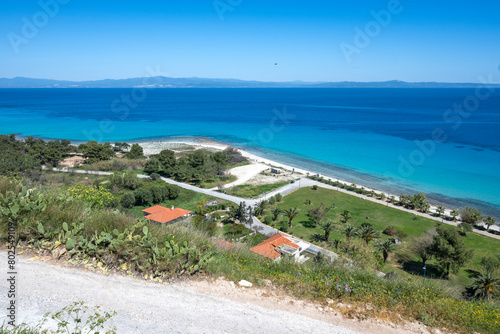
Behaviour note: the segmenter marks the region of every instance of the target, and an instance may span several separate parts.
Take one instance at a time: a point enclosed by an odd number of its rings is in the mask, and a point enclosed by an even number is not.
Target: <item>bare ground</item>
[[[90,306],[99,305],[107,310],[114,310],[118,313],[110,320],[110,324],[115,325],[120,333],[287,333],[300,331],[306,333],[387,333],[391,334],[428,333],[424,326],[416,324],[409,324],[396,326],[383,324],[378,321],[362,321],[343,318],[338,312],[325,307],[302,301],[283,295],[271,287],[264,289],[238,287],[233,283],[222,279],[214,280],[186,281],[168,285],[150,282],[118,274],[105,275],[55,262],[50,258],[29,258],[23,255],[17,255],[17,306],[17,323],[26,322],[34,323],[39,321],[44,313],[57,311],[75,301],[83,301]],[[2,297],[2,309],[6,310],[7,292],[6,269],[4,272],[0,290]],[[0,262],[7,266],[6,250],[0,250]],[[5,321],[5,311],[0,314],[0,323]]]

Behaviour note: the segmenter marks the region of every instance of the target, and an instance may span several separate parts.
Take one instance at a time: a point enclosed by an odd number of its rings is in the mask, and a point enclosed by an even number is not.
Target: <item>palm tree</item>
[[[255,211],[256,215],[262,215],[264,214],[268,204],[268,202],[267,200],[263,200],[259,202],[258,201]]]
[[[459,214],[460,213],[456,210],[452,210],[450,213],[450,214],[453,218],[453,221],[456,221],[456,218]]]
[[[388,256],[391,253],[395,250],[396,246],[393,242],[388,239],[387,239],[377,243],[375,246],[377,249],[378,250],[382,252],[383,256],[383,262],[386,263]]]
[[[471,286],[471,287],[474,292],[475,296],[480,297],[484,299],[490,299],[491,295],[495,293],[496,288],[500,287],[500,279],[494,277],[489,273],[476,275]]]
[[[334,224],[331,220],[327,220],[320,224],[320,226],[323,230],[325,233],[325,241],[327,242],[329,241],[330,233],[334,228]]]
[[[442,206],[438,206],[436,209],[436,213],[437,213],[440,218],[445,211],[445,208]]]
[[[344,235],[345,234],[347,240],[350,240],[350,238],[357,235],[357,229],[352,225],[349,224],[345,225],[345,226],[343,230]]]
[[[283,212],[280,208],[276,207],[272,209],[271,212],[273,215],[273,221],[276,221],[279,214],[281,214]]]
[[[297,215],[298,217],[299,212],[297,208],[298,207],[294,207],[286,210],[284,212],[286,216],[289,220],[289,227],[292,228],[293,224],[293,220]]]
[[[341,219],[341,223],[345,223],[344,224],[348,223],[349,219],[353,218],[350,215],[350,211],[348,210],[343,210],[345,211],[341,214],[342,218]]]
[[[371,240],[379,237],[377,233],[372,226],[368,225],[364,226],[362,226],[358,231],[357,235],[361,238],[368,244]]]
[[[495,219],[493,217],[489,216],[484,219],[484,222],[487,226],[487,231],[489,231],[489,228],[493,225],[495,224]]]

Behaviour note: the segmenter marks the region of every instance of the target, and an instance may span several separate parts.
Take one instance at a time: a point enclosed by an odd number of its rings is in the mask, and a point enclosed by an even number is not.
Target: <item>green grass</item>
[[[459,333],[498,333],[500,322],[500,308],[494,302],[464,301],[460,295],[446,288],[442,281],[430,280],[423,286],[421,278],[408,275],[389,279],[377,277],[375,272],[337,262],[332,264],[317,264],[310,260],[301,265],[288,261],[274,262],[249,251],[247,244],[227,249],[215,246],[205,233],[195,229],[189,221],[162,227],[152,224],[145,230],[143,225],[137,225],[133,238],[127,239],[126,247],[127,253],[118,253],[106,242],[94,242],[103,253],[114,255],[98,257],[87,247],[77,246],[60,260],[69,259],[72,255],[72,261],[83,261],[98,262],[112,270],[127,270],[139,277],[153,277],[153,273],[163,278],[189,277],[190,273],[185,273],[183,268],[191,268],[194,263],[201,263],[200,277],[221,277],[235,281],[246,279],[258,286],[270,285],[294,296],[326,305],[327,299],[332,299],[337,311],[350,317],[377,318],[399,322],[401,318],[437,327],[442,326]],[[135,225],[134,218],[110,209],[91,208],[85,202],[59,198],[60,194],[52,191],[41,198],[48,205],[43,212],[22,210],[18,216],[19,250],[27,246],[33,251],[42,250],[46,252],[59,245],[64,221],[71,227],[78,240],[89,242],[102,231],[113,244],[118,244],[115,228],[119,234]],[[186,243],[196,251],[194,257],[190,251],[184,256],[165,256],[153,262],[153,245],[160,245],[165,241],[174,242],[178,245]],[[0,240],[6,243],[8,229],[7,218],[0,215]],[[14,189],[14,184],[7,184],[0,179],[0,192]],[[307,188],[292,194],[291,196],[310,195]],[[195,201],[195,197],[187,192],[179,197]],[[39,222],[51,233],[40,232],[37,226]],[[74,227],[83,222],[85,229],[79,233]],[[482,239],[471,237],[469,243],[480,243]],[[351,304],[351,309],[343,308],[336,303]],[[128,265],[128,269],[120,269],[124,260]],[[330,194],[321,194],[323,200],[329,199]],[[207,262],[198,262],[201,258],[210,260]],[[199,271],[193,269],[196,276]],[[357,204],[364,205],[364,201]]]
[[[44,182],[44,186],[48,187],[61,186],[70,186],[75,185],[79,183],[83,183],[92,184],[96,180],[102,182],[108,179],[110,177],[105,176],[90,174],[69,173],[65,172],[44,171],[42,175],[45,179]]]
[[[284,201],[276,205],[283,210],[292,207],[297,207],[300,213],[295,219],[289,233],[311,242],[315,241],[314,235],[324,235],[323,230],[311,223],[307,214],[308,210],[316,208],[321,202],[328,207],[335,203],[335,208],[329,211],[326,218],[331,219],[336,223],[336,228],[330,233],[330,240],[341,240],[345,238],[342,233],[342,225],[340,221],[341,213],[345,210],[349,210],[352,217],[349,223],[355,226],[359,226],[366,222],[372,224],[376,231],[380,232],[380,237],[384,239],[390,237],[381,233],[388,225],[409,235],[403,241],[403,245],[398,247],[400,252],[413,237],[418,236],[435,227],[437,222],[428,218],[420,217],[414,220],[416,216],[411,213],[389,207],[351,195],[327,189],[321,188],[314,190],[310,187],[300,189],[284,197]],[[456,284],[462,288],[470,284],[469,274],[466,270],[481,271],[480,263],[482,256],[500,254],[500,240],[474,233],[468,233],[464,238],[465,243],[474,251],[474,256],[451,280],[451,284]],[[392,263],[384,266],[383,271],[388,272],[400,268],[393,260]],[[418,257],[411,258],[415,263],[416,274],[423,274],[418,263],[420,261]],[[276,227],[281,221],[281,215],[275,225]],[[312,200],[310,205],[305,204],[306,200]],[[433,261],[429,261],[431,266],[436,265]],[[269,216],[270,209],[266,209]],[[331,250],[335,251],[332,245]]]
[[[232,169],[232,168],[244,166],[252,164],[247,160],[248,161],[245,161],[229,165],[228,169]]]
[[[205,180],[201,182],[187,182],[190,184],[203,188],[209,189],[217,187],[218,184],[227,184],[233,182],[237,180],[237,177],[233,175],[229,175],[219,178],[209,179],[211,180]]]
[[[290,183],[291,182],[282,182],[269,184],[257,185],[252,185],[246,184],[237,186],[238,190],[234,195],[245,198],[251,198],[258,197],[266,193],[282,187]],[[227,190],[228,194],[233,194],[232,188]]]
[[[181,189],[179,196],[174,200],[168,200],[158,205],[169,207],[173,205],[180,208],[192,211],[194,211],[197,203],[204,200],[209,201],[217,198],[210,196],[185,189]],[[144,216],[141,210],[147,208],[143,206],[136,206],[129,210],[134,216],[140,218]],[[224,202],[223,200],[217,199],[220,202]]]

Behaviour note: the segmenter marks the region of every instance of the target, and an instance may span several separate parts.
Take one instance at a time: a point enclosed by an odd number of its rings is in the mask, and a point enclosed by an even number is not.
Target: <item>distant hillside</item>
[[[428,82],[420,82],[414,83],[394,80],[382,82],[306,82],[302,81],[282,82],[271,82],[249,81],[234,79],[188,78],[175,78],[158,76],[156,77],[130,78],[128,79],[108,79],[92,81],[67,81],[18,77],[12,78],[0,78],[0,88],[127,88],[149,86],[147,87],[170,88],[474,88],[480,85],[476,83],[450,83]],[[500,88],[500,84],[492,84],[488,87]]]

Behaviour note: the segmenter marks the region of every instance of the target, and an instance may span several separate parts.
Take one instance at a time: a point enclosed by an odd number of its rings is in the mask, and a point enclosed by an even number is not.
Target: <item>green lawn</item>
[[[233,192],[233,189],[228,189],[226,190],[228,194],[233,194],[240,197],[247,198],[251,198],[258,197],[266,193],[282,187],[290,183],[291,182],[281,182],[269,184],[259,185],[252,185],[246,184],[238,186],[236,192]]]
[[[201,182],[186,182],[188,183],[198,187],[209,189],[214,188],[218,186],[218,184],[227,184],[233,182],[237,180],[237,177],[233,175],[229,175],[221,178],[216,178],[208,180],[205,180]]]
[[[158,204],[167,207],[173,206],[188,210],[194,211],[198,202],[205,200],[207,201],[215,199],[214,197],[199,193],[189,190],[185,189],[181,189],[179,196],[174,200],[168,200],[160,204]],[[143,216],[142,210],[147,207],[141,206],[136,206],[129,210],[133,215],[139,218]],[[223,202],[223,200],[217,199],[219,202]]]
[[[283,202],[277,204],[278,208],[285,209],[292,207],[297,207],[300,213],[294,220],[294,226],[291,231],[299,236],[304,235],[308,236],[317,233],[323,233],[319,227],[308,227],[311,221],[306,213],[323,203],[327,208],[335,204],[335,208],[330,210],[327,214],[326,219],[330,219],[337,223],[339,228],[331,233],[331,239],[342,238],[340,221],[341,215],[345,210],[349,210],[352,217],[349,223],[355,226],[359,226],[366,222],[372,224],[377,231],[383,231],[387,226],[391,226],[410,235],[418,235],[435,226],[436,222],[427,218],[419,217],[415,220],[413,214],[392,208],[347,194],[328,189],[320,188],[313,190],[309,187],[303,188],[285,196]],[[305,204],[306,200],[310,200],[312,204]]]
[[[315,241],[314,235],[324,235],[323,230],[311,223],[307,214],[308,210],[314,209],[321,203],[328,207],[334,203],[336,207],[328,212],[326,219],[332,219],[336,224],[336,228],[331,232],[330,240],[341,240],[345,238],[342,234],[342,225],[340,221],[341,213],[345,210],[349,210],[352,217],[349,223],[355,226],[359,226],[363,223],[371,223],[382,239],[390,237],[381,233],[388,225],[409,235],[403,239],[403,245],[398,247],[400,251],[413,238],[436,226],[436,221],[421,217],[414,220],[415,215],[376,203],[351,195],[323,188],[313,189],[309,187],[303,188],[285,196],[283,202],[277,204],[278,208],[285,209],[296,206],[301,213],[294,220],[293,227],[288,232],[307,241]],[[480,263],[482,256],[500,254],[500,240],[473,233],[468,233],[464,238],[465,242],[474,252],[474,256],[458,274],[451,280],[464,287],[469,281],[467,270],[481,271]],[[414,257],[410,264],[406,264],[405,269],[420,274],[421,270],[418,257]],[[392,271],[396,267],[401,268],[394,261],[384,266],[383,271]],[[281,214],[273,225],[278,227],[282,219]],[[311,200],[310,206],[305,204],[306,200]],[[270,207],[265,212],[270,216]],[[434,261],[430,261],[431,268]],[[416,268],[409,268],[412,264]],[[329,248],[335,251],[334,247]]]

